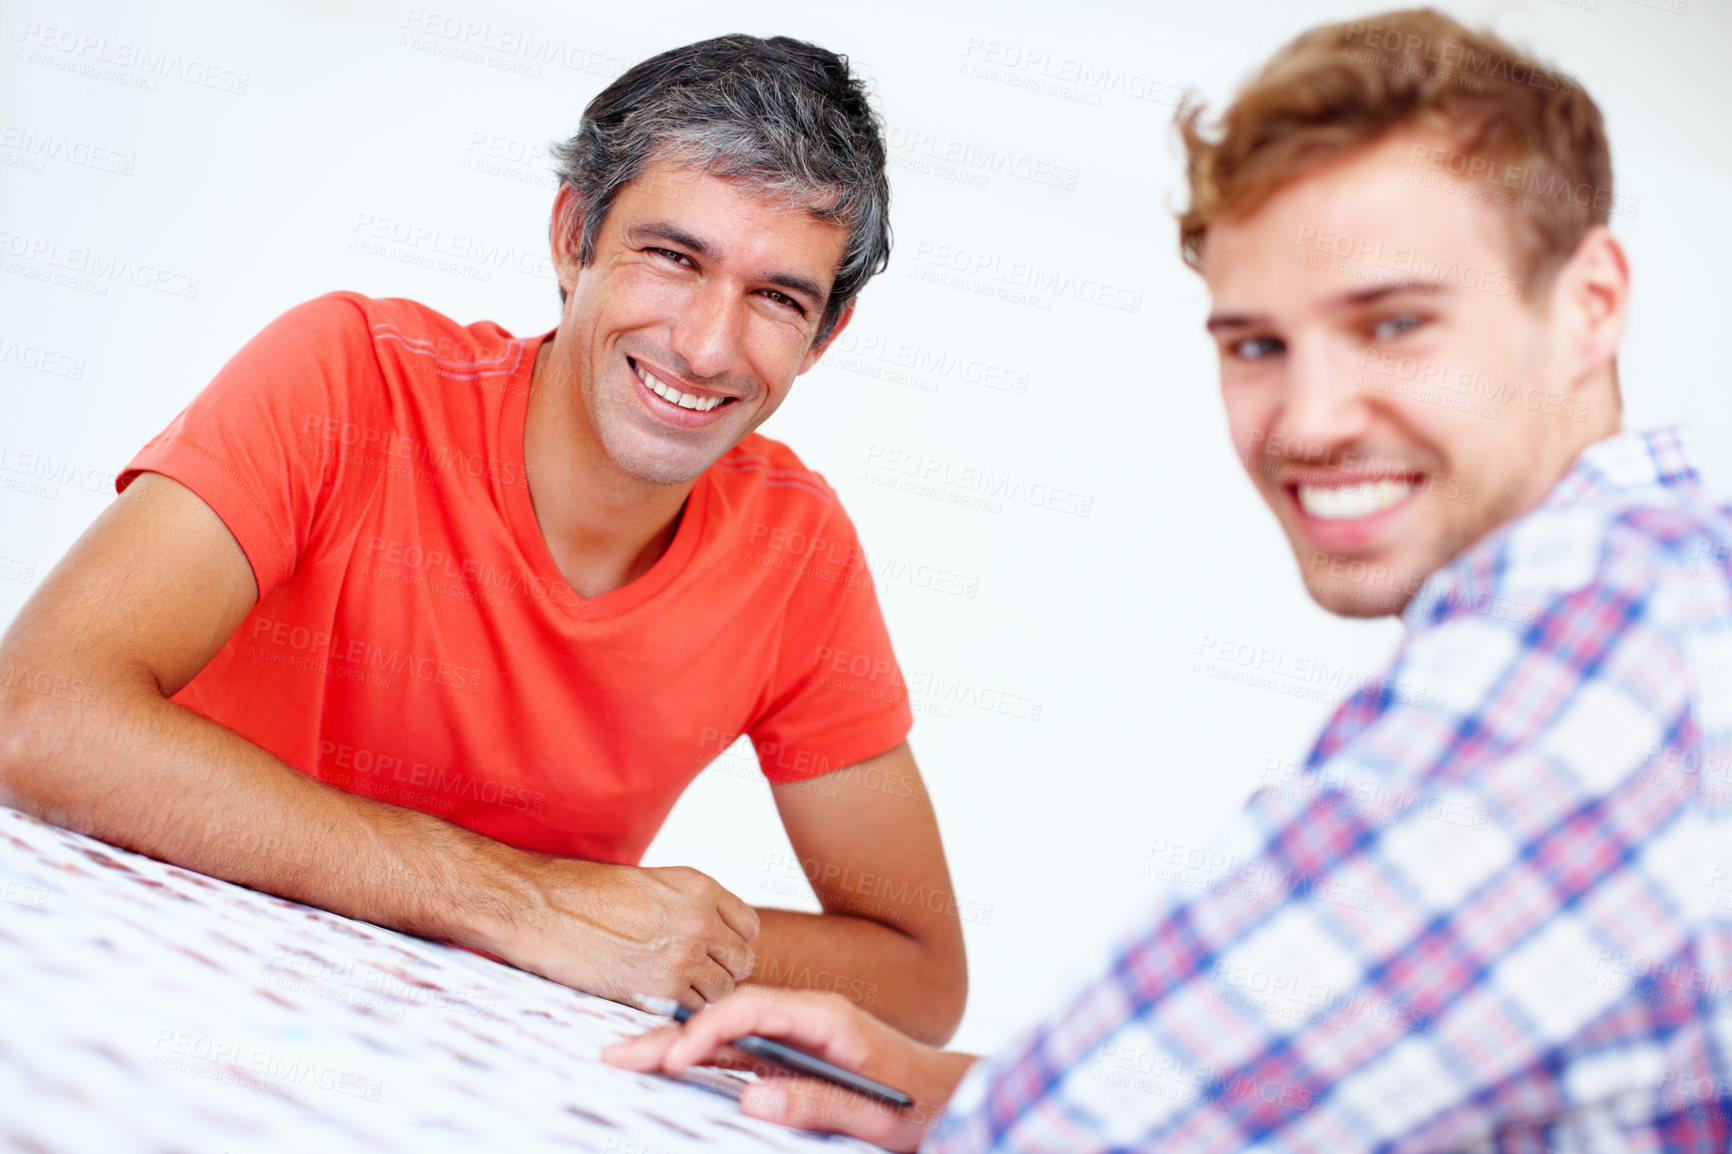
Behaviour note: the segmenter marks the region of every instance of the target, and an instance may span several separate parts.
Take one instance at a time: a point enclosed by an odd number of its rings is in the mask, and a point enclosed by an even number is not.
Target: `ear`
[[[846,303],[838,314],[836,321],[830,332],[821,344],[814,344],[808,351],[802,361],[796,375],[804,374],[817,363],[825,351],[833,344],[850,322],[855,310],[858,298],[853,298]]]
[[[580,199],[575,189],[562,183],[553,206],[549,229],[549,238],[553,267],[560,285],[568,294],[573,291],[581,269],[579,258],[583,218]]]
[[[1563,354],[1570,359],[1570,376],[1573,384],[1593,379],[1614,362],[1629,321],[1630,275],[1627,257],[1620,243],[1603,224],[1590,228],[1558,275],[1551,305],[1563,321],[1559,335],[1570,344]]]

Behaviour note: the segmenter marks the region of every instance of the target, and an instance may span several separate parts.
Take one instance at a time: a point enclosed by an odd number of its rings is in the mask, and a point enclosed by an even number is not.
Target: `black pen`
[[[879,1102],[905,1109],[914,1105],[914,1100],[907,1094],[849,1071],[780,1042],[754,1035],[748,1035],[734,1040],[731,1044],[746,1054],[781,1066],[793,1071],[827,1081]],[[696,1012],[671,999],[637,995],[636,1000],[641,1008],[648,1012],[670,1017],[683,1024]]]

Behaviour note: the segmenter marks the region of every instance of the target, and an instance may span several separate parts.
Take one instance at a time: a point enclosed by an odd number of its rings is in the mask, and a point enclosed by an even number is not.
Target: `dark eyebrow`
[[[815,306],[823,304],[827,299],[827,293],[814,282],[806,278],[788,274],[772,273],[761,278],[766,282],[805,296]]]
[[[662,240],[689,250],[697,255],[709,257],[714,255],[710,246],[698,237],[669,222],[648,222],[629,226],[626,231],[628,240],[634,244],[644,240]]]
[[[715,259],[717,255],[712,246],[675,224],[661,221],[653,221],[629,226],[626,231],[628,242],[635,244],[648,240],[660,240],[679,246],[698,256]],[[821,306],[827,299],[828,293],[813,280],[793,274],[772,272],[759,275],[757,279],[804,296],[813,307]]]

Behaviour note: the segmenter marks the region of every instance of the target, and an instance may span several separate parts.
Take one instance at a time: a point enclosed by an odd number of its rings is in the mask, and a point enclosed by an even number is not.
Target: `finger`
[[[755,1074],[761,1078],[767,1079],[797,1076],[787,1068],[748,1054],[730,1045],[721,1048],[701,1065],[708,1067],[717,1067]],[[676,1069],[668,1065],[664,1052],[661,1069],[671,1073],[681,1073],[686,1067]]]
[[[601,1055],[603,1061],[622,1068],[645,1072],[660,1070],[666,1053],[682,1033],[678,1024],[668,1023],[642,1034],[619,1040],[605,1048]]]
[[[761,926],[761,920],[757,910],[729,891],[717,887],[720,891],[717,903],[717,910],[725,923],[746,942],[751,942],[758,936]],[[745,975],[738,975],[742,981]]]
[[[665,1059],[670,1069],[706,1062],[733,1041],[748,1034],[781,1039],[852,1070],[866,1059],[866,1041],[848,1015],[859,1011],[835,995],[746,986],[693,1016]]]
[[[755,955],[748,941],[725,927],[720,929],[716,940],[710,945],[708,954],[715,964],[727,971],[735,982],[743,982],[749,977],[755,964]]]
[[[703,964],[690,977],[691,988],[702,1000],[698,1007],[721,1000],[729,995],[736,988],[733,975],[724,967],[711,961]]]
[[[887,1144],[909,1124],[904,1112],[869,1100],[844,1089],[804,1078],[790,1078],[752,1084],[741,1093],[740,1106],[742,1113],[795,1128],[819,1132],[848,1134],[881,1144]]]

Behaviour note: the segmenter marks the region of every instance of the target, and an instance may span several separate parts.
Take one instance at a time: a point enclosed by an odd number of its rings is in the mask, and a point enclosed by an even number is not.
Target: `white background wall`
[[[1301,757],[1329,705],[1193,673],[1197,650],[1210,637],[1375,673],[1398,627],[1332,620],[1306,601],[1279,533],[1232,461],[1218,408],[1201,285],[1175,257],[1178,158],[1169,128],[1176,92],[1190,84],[1219,101],[1273,48],[1310,23],[1376,11],[1366,3],[1276,0],[917,3],[774,7],[707,0],[649,4],[283,2],[250,5],[4,0],[0,34],[0,623],[8,620],[112,494],[112,475],[267,321],[295,303],[336,288],[418,299],[464,322],[490,318],[521,334],[554,325],[558,295],[546,262],[546,143],[573,130],[584,103],[631,61],[723,31],[800,35],[849,54],[874,81],[893,147],[895,254],[833,359],[806,377],[765,431],[789,442],[841,492],[885,581],[881,595],[905,672],[1038,702],[1039,720],[1006,716],[940,695],[918,695],[914,746],[934,791],[966,920],[974,990],[958,1045],[996,1046],[1050,1003],[1158,884],[1141,872],[1154,843],[1199,845],[1230,816],[1268,764]],[[1608,114],[1620,190],[1636,212],[1615,222],[1635,265],[1635,317],[1623,361],[1629,425],[1693,424],[1717,492],[1732,486],[1732,413],[1719,347],[1732,306],[1727,284],[1731,6],[1721,0],[1465,2],[1444,4],[1575,72]],[[689,863],[768,905],[787,849],[762,782],[727,771],[737,756],[705,773],[669,819],[646,864]],[[1013,502],[992,513],[866,483],[867,466],[900,452],[1055,486],[1092,499],[1088,517]],[[431,240],[362,253],[351,242],[382,219],[508,247],[528,271],[473,262],[423,268]],[[947,263],[1034,263],[1076,290],[1033,293],[1033,303],[993,299],[990,270],[961,287],[943,282]],[[973,597],[919,587],[904,575],[925,564],[958,572]],[[883,379],[899,354],[933,365],[914,385]],[[41,281],[77,260],[91,261],[73,288]],[[161,271],[142,287],[103,268]]]

